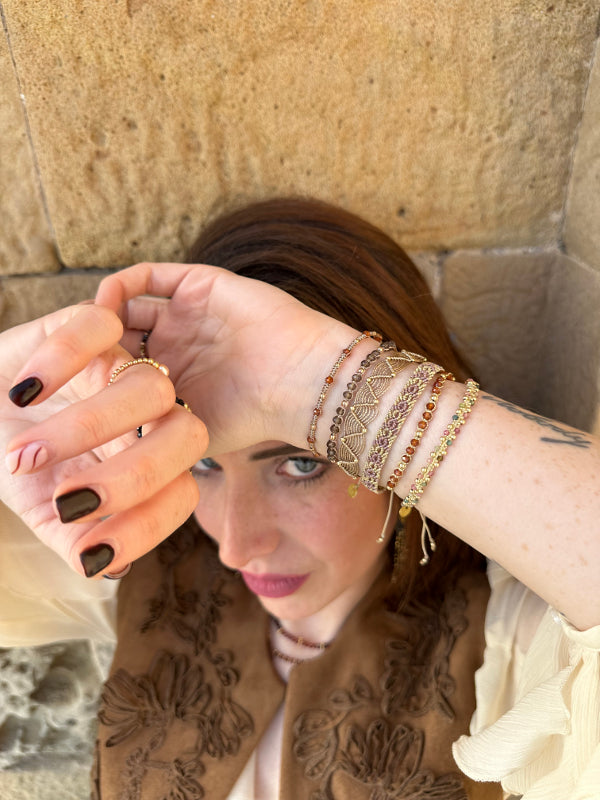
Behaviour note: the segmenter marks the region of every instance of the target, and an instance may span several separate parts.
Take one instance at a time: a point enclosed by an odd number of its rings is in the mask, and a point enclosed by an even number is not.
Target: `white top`
[[[462,736],[453,747],[454,759],[463,771],[476,780],[501,781],[505,791],[530,800],[600,800],[600,625],[586,631],[579,631],[498,565],[492,564],[488,570],[492,592],[486,616],[486,647],[483,665],[476,675],[477,708],[471,723],[471,736]],[[534,632],[526,630],[529,626],[524,616],[539,620]]]
[[[501,781],[506,792],[523,796],[524,800],[600,800],[600,625],[582,633],[498,565],[491,563],[488,572],[492,592],[486,615],[486,646],[483,665],[476,675],[477,708],[471,723],[471,735],[461,737],[452,748],[460,770],[478,781]],[[0,647],[30,646],[68,639],[82,638],[115,642],[115,613],[117,581],[88,581],[75,574],[56,554],[41,545],[34,535],[8,510],[0,504]],[[257,800],[255,785],[263,785],[266,777],[257,774],[258,759],[254,753],[233,789],[228,800]],[[279,709],[258,747],[271,751],[280,745],[283,714]]]

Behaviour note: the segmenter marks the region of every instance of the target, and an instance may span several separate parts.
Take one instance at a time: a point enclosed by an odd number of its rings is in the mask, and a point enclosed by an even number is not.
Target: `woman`
[[[348,214],[311,201],[274,201],[249,208],[211,225],[194,248],[190,259],[227,268],[142,264],[104,280],[93,305],[79,306],[3,334],[5,363],[16,344],[31,356],[8,378],[12,402],[1,406],[11,477],[3,481],[2,498],[82,575],[120,577],[137,561],[120,586],[116,656],[101,708],[96,791],[103,797],[452,798],[498,796],[498,786],[474,784],[459,773],[455,762],[475,780],[504,781],[507,790],[543,797],[590,796],[600,757],[597,731],[583,721],[578,698],[597,690],[600,606],[597,588],[599,442],[478,392],[455,353],[427,288],[403,252],[380,232]],[[522,583],[494,567],[490,600],[478,551],[498,562]],[[194,509],[206,536],[189,524],[159,545]],[[483,657],[486,606],[488,643],[475,697],[474,674]],[[491,725],[469,741],[463,738],[476,705],[475,731]],[[194,414],[175,403],[173,383]],[[151,364],[131,364],[141,347]],[[390,419],[396,438],[381,434]],[[549,605],[570,620],[554,621]],[[142,425],[141,439],[128,432]]]

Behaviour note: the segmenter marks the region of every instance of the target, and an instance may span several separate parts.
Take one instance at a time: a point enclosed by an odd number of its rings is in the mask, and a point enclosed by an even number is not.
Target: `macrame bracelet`
[[[330,435],[327,444],[327,459],[333,463],[337,463],[337,456],[338,440],[342,422],[348,407],[351,403],[355,393],[356,393],[367,369],[373,364],[378,361],[382,353],[391,350],[396,350],[396,344],[392,341],[388,341],[383,343],[377,348],[369,353],[360,363],[359,367],[348,382],[345,390],[342,395],[342,399],[334,417],[330,429]]]
[[[470,379],[466,381],[466,390],[463,398],[458,408],[444,432],[435,450],[431,452],[429,461],[421,470],[411,487],[410,491],[403,500],[401,506],[407,509],[416,506],[421,496],[425,490],[434,474],[446,455],[449,447],[455,439],[461,428],[465,423],[478,397],[479,386],[474,380]]]
[[[450,373],[443,373],[435,379],[430,398],[426,405],[421,418],[417,425],[416,429],[399,462],[387,481],[386,488],[390,490],[395,489],[411,461],[428,427],[437,407],[437,403],[442,387],[446,380],[454,380],[454,376]]]
[[[379,493],[385,491],[385,487],[379,486],[379,479],[392,447],[403,426],[419,398],[425,390],[428,384],[435,375],[443,371],[443,368],[430,362],[425,362],[418,366],[411,377],[406,383],[392,406],[388,411],[383,423],[377,432],[369,451],[361,479],[361,483],[372,492]]]
[[[167,377],[169,374],[169,368],[165,365],[161,364],[153,359],[145,357],[140,358],[136,358],[122,364],[117,368],[113,372],[111,375],[107,385],[111,385],[122,372],[135,365],[144,364],[151,366],[161,372]]]
[[[353,339],[351,343],[344,349],[333,366],[325,380],[317,402],[313,410],[313,414],[309,429],[309,433],[307,439],[311,452],[317,457],[320,455],[316,449],[316,431],[318,420],[322,413],[322,407],[327,394],[337,372],[342,364],[357,344],[363,340],[370,337],[381,343],[382,337],[377,332],[369,331],[364,331]]]
[[[394,378],[410,364],[423,362],[425,358],[417,354],[404,351],[393,351],[388,355],[380,358],[373,367],[346,413],[340,434],[337,465],[351,477],[360,480],[359,457],[364,450],[369,423],[375,419],[379,412],[379,400],[389,388]],[[356,493],[356,486],[353,493]]]

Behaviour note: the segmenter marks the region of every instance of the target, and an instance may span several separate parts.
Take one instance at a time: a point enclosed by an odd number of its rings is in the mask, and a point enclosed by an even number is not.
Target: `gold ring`
[[[129,563],[120,571],[116,573],[105,572],[103,575],[104,578],[110,580],[119,580],[126,576],[130,571],[133,564]]]
[[[143,358],[136,358],[124,363],[114,370],[111,375],[107,385],[111,385],[121,373],[130,367],[140,364],[147,364],[158,370],[168,377],[169,373],[169,368],[165,365],[161,364],[153,359],[145,357]]]

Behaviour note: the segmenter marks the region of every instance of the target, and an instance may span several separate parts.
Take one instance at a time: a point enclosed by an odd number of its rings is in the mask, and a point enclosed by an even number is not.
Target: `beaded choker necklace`
[[[296,636],[283,628],[276,618],[271,618],[276,629],[276,633],[281,635],[298,646],[310,649],[323,651],[330,646],[330,642],[313,642],[301,636]],[[297,664],[302,663],[307,659],[291,656],[283,652],[273,646],[271,651],[273,656],[292,664]]]

